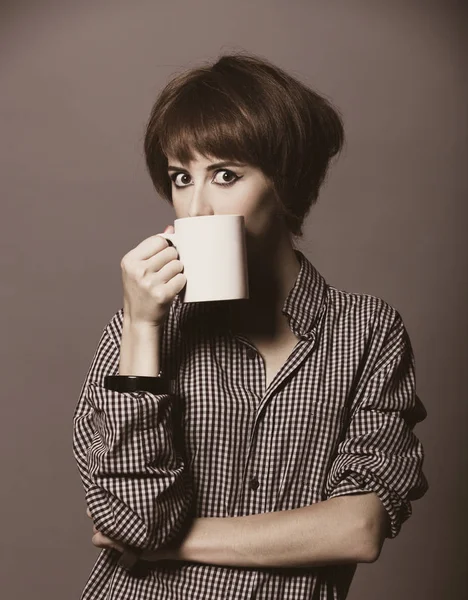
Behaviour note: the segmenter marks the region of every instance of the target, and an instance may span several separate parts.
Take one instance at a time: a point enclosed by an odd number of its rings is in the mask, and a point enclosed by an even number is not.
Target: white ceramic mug
[[[198,302],[249,298],[247,259],[244,216],[231,215],[211,215],[181,218],[174,221],[174,233],[158,233],[175,246],[184,267],[187,283],[181,293],[181,301],[186,302]]]

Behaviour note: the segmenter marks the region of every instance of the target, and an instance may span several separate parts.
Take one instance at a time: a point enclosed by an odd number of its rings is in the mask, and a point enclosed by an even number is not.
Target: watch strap
[[[104,387],[110,390],[124,393],[145,391],[156,394],[165,394],[169,393],[169,380],[162,376],[143,376],[121,375],[106,375],[104,379]]]

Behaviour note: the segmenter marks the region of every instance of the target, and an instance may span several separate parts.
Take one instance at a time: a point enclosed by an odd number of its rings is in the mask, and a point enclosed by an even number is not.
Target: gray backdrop
[[[344,289],[381,296],[401,312],[410,334],[416,357],[418,391],[430,415],[416,430],[426,448],[425,469],[431,488],[426,498],[413,504],[414,513],[397,539],[386,542],[379,561],[359,567],[350,595],[351,600],[462,599],[465,582],[467,485],[466,480],[467,255],[466,251],[467,147],[466,9],[448,0],[240,1],[102,2],[94,0],[47,2],[17,0],[0,6],[1,226],[1,363],[2,370],[1,435],[1,594],[9,600],[78,598],[99,550],[91,546],[92,526],[85,514],[84,495],[72,454],[72,417],[82,383],[103,327],[122,303],[119,260],[131,248],[172,221],[172,210],[153,192],[141,153],[144,126],[154,99],[173,72],[216,58],[221,51],[244,50],[266,57],[333,99],[344,115],[348,142],[307,222],[301,248],[331,284]]]

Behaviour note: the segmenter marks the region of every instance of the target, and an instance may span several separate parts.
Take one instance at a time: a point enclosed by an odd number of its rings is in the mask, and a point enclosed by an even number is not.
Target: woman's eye
[[[224,186],[231,185],[239,178],[236,174],[229,170],[222,169],[224,170],[220,170],[215,173],[215,180],[218,179],[218,180],[214,182]],[[217,176],[222,173],[222,177],[217,178]],[[228,180],[226,180],[226,174]]]
[[[225,169],[221,169],[217,171],[216,170],[213,180],[215,184],[225,187],[229,186],[235,183],[240,177],[233,172],[229,170]],[[190,182],[190,177],[188,173],[182,172],[174,173],[170,178],[176,187],[180,188],[187,187]]]
[[[179,172],[181,173],[175,173],[175,174],[171,176],[171,179],[174,183],[176,187],[186,187],[187,181],[184,180],[184,178],[190,179],[189,175],[185,173]],[[179,179],[177,178],[182,177]]]

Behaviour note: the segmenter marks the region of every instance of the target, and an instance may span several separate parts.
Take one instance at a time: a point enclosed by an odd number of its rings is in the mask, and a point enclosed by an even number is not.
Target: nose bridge
[[[189,216],[199,216],[213,214],[213,211],[210,203],[209,196],[208,183],[200,179],[197,183],[197,180],[191,187],[192,193],[190,201]]]

